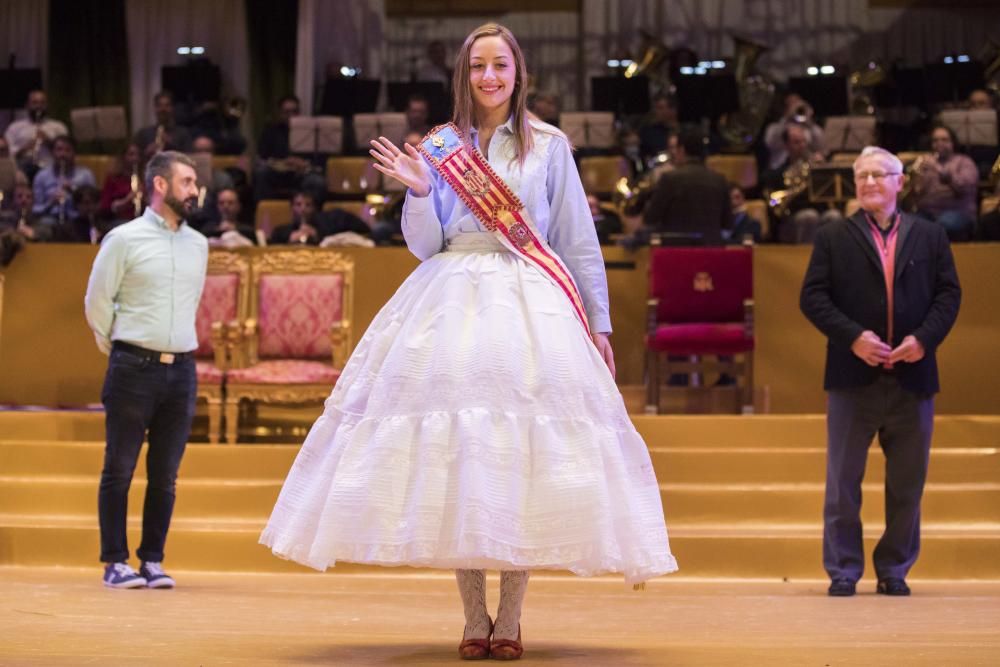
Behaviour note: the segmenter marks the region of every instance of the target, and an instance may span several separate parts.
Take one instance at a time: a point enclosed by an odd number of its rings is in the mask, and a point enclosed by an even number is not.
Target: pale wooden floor
[[[456,648],[463,621],[454,582],[450,575],[255,574],[178,573],[179,588],[172,591],[111,591],[100,586],[98,570],[0,567],[0,665],[457,665]],[[916,594],[907,600],[875,596],[866,580],[857,598],[829,599],[823,582],[712,582],[665,578],[636,593],[617,580],[535,576],[530,585],[524,615],[525,664],[626,666],[639,665],[1000,665],[1000,582],[978,583],[912,582]],[[496,576],[490,580],[490,605],[496,606]]]

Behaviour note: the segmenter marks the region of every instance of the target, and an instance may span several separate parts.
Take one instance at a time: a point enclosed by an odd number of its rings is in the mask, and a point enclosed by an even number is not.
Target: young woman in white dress
[[[677,570],[669,547],[658,488],[646,446],[630,422],[615,382],[605,270],[593,223],[568,140],[558,129],[534,119],[526,109],[526,64],[514,36],[504,27],[488,23],[469,34],[458,56],[454,81],[454,128],[470,150],[478,149],[523,205],[538,232],[569,270],[585,309],[585,325],[566,292],[489,231],[431,162],[411,144],[400,149],[385,137],[371,143],[376,169],[409,187],[401,226],[409,249],[423,261],[377,315],[358,344],[295,461],[261,540],[277,555],[323,570],[339,561],[455,569],[467,621],[459,653],[464,659],[517,659],[521,654],[520,612],[530,570],[568,570],[583,577],[618,571],[631,584]],[[488,614],[485,596],[486,568],[501,570],[500,602],[495,621]],[[420,148],[440,146],[442,140],[427,138]]]

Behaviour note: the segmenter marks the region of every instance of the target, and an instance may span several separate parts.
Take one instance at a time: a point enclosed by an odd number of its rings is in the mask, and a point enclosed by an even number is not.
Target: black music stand
[[[731,73],[717,73],[701,75],[680,75],[675,80],[678,116],[679,121],[683,123],[699,123],[704,117],[714,121],[720,116],[740,109],[739,95],[735,76]]]
[[[33,90],[42,89],[42,74],[40,68],[30,68],[16,69],[12,67],[0,70],[0,110],[9,110],[9,122],[14,122],[16,110],[24,107],[29,93]]]
[[[808,178],[809,201],[833,204],[838,204],[856,197],[856,191],[852,166],[811,166]]]
[[[436,125],[447,121],[451,116],[451,99],[444,84],[439,81],[417,81],[413,82],[388,82],[387,87],[389,105],[393,111],[402,112],[406,110],[407,102],[412,95],[418,95],[423,97],[428,101],[429,121],[431,125]]]
[[[199,59],[184,65],[166,65],[161,67],[161,85],[163,90],[170,92],[177,103],[185,103],[192,106],[205,102],[219,101],[221,94],[221,72],[219,67],[206,59]]]
[[[356,113],[375,113],[381,82],[377,80],[373,80],[354,78],[327,78],[325,83],[320,108],[317,112],[323,116],[334,116],[349,117]]]
[[[613,112],[619,118],[625,115],[644,114],[650,111],[649,79],[644,76],[628,78],[621,76],[608,76],[606,77],[591,77],[591,110],[598,111]]]
[[[816,116],[822,117],[831,116],[843,116],[849,113],[847,77],[840,75],[823,75],[821,76],[790,77],[788,81],[789,91],[798,94],[812,106]]]

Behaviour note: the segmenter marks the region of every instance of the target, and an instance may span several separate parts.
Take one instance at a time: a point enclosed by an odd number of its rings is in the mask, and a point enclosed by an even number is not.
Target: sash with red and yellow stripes
[[[452,122],[435,128],[416,147],[453,189],[477,219],[513,253],[538,268],[541,273],[565,293],[588,336],[590,331],[583,303],[576,285],[567,268],[539,232],[524,205],[506,183],[496,174],[480,151],[466,142],[459,129]]]

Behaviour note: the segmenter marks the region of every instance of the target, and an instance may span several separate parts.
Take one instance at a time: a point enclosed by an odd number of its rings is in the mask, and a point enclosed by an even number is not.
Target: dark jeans
[[[862,499],[861,489],[870,445],[876,433],[886,458],[885,483],[885,530],[874,551],[873,560],[877,578],[904,578],[916,560],[920,544],[920,504],[927,471],[933,423],[933,397],[918,395],[903,389],[892,374],[883,374],[872,385],[844,390],[830,390],[828,397],[828,443],[823,552],[824,566],[831,579],[845,578],[855,582],[861,578],[864,568],[864,546],[860,514]]]
[[[142,358],[128,351],[116,348],[111,353],[102,395],[106,413],[106,448],[98,500],[101,541],[101,562],[121,562],[129,558],[126,532],[128,492],[144,438],[148,428],[147,485],[143,513],[142,540],[137,554],[141,560],[158,562],[164,560],[164,547],[175,500],[175,480],[190,432],[196,397],[195,361],[189,355],[169,365]]]

